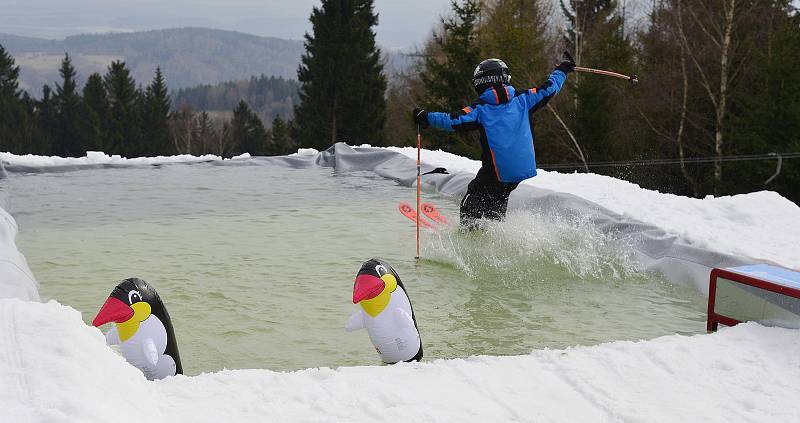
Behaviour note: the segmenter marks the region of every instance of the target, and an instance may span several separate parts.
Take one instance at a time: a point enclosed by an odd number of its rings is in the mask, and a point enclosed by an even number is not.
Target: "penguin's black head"
[[[156,291],[142,279],[136,278],[128,278],[119,283],[114,289],[110,296],[118,299],[130,305],[132,305],[139,301],[143,301],[151,304],[152,305],[161,300],[160,299]]]
[[[403,288],[400,278],[391,266],[383,260],[373,258],[363,264],[356,277],[353,289],[353,304],[360,304],[367,313],[374,317],[385,309],[388,304],[392,294],[396,290],[398,286]]]
[[[398,274],[389,263],[381,259],[377,258],[373,258],[363,263],[357,275],[368,274],[375,276],[379,278],[386,274],[392,274],[399,282],[400,278]]]
[[[93,326],[100,326],[109,322],[124,323],[132,320],[139,322],[146,320],[153,311],[153,308],[163,308],[160,298],[155,290],[143,280],[138,278],[130,278],[124,280],[117,285],[112,292],[93,321]]]

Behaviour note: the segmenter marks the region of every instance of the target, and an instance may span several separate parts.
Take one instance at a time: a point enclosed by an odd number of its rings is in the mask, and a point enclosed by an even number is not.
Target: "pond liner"
[[[521,185],[511,194],[508,210],[519,210],[563,216],[575,216],[588,221],[601,232],[616,240],[644,270],[661,274],[672,283],[691,286],[707,296],[710,271],[716,267],[728,267],[760,263],[765,261],[722,253],[697,245],[682,236],[671,234],[652,224],[641,222],[611,211],[595,203],[574,195],[536,187],[534,178],[533,185]],[[56,173],[95,169],[151,167],[174,165],[246,166],[279,165],[300,169],[317,166],[333,168],[335,172],[369,171],[408,187],[416,186],[416,161],[398,152],[382,148],[364,147],[352,147],[344,143],[337,143],[326,150],[313,154],[244,158],[240,159],[146,164],[86,164],[43,166],[11,165],[0,163],[0,207],[7,209],[7,194],[3,189],[2,179],[7,177],[7,173]],[[422,176],[422,190],[436,193],[460,200],[475,175],[466,172],[429,173]],[[0,273],[4,270],[13,271],[8,265],[12,261],[18,269],[19,278],[27,278],[30,273],[24,258],[16,249],[13,240],[16,233],[16,222],[3,210],[0,225],[0,267]],[[421,168],[423,174],[436,170],[438,166],[422,163]],[[8,297],[3,295],[6,283],[0,281],[0,298]],[[15,251],[20,257],[9,259]],[[38,299],[37,288],[32,291]],[[33,279],[33,287],[39,286]]]

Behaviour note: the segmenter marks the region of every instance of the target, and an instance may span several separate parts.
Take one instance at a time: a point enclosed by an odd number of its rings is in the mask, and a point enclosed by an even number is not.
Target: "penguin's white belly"
[[[410,360],[418,353],[421,345],[420,337],[411,317],[413,315],[409,301],[402,289],[397,289],[392,295],[391,301],[383,311],[375,317],[365,316],[365,325],[371,340],[384,362],[391,363]]]
[[[134,335],[129,339],[121,343],[120,350],[123,356],[128,362],[142,371],[148,380],[159,379],[176,374],[176,365],[172,357],[164,354],[167,343],[167,334],[164,325],[156,316],[151,314],[146,320],[142,322]],[[154,346],[154,352],[150,347]]]
[[[389,317],[381,319],[381,314],[377,317],[367,322],[367,329],[370,339],[380,355],[383,361],[387,363],[393,363],[409,360],[415,356],[419,350],[420,346],[420,338],[418,333],[415,328],[401,327],[394,323],[393,318]]]

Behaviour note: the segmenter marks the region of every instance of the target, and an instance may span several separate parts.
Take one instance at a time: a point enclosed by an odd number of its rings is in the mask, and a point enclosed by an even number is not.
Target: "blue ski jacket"
[[[430,125],[447,131],[458,131],[481,130],[482,163],[484,168],[493,170],[498,181],[505,183],[517,183],[536,175],[532,114],[559,92],[566,78],[566,74],[557,68],[543,85],[523,91],[516,91],[513,86],[499,85],[485,90],[479,97],[479,101],[455,113],[431,112],[427,114]]]

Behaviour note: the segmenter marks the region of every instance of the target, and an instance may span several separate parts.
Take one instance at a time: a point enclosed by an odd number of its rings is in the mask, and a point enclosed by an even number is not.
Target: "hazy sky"
[[[295,39],[301,39],[304,33],[310,29],[308,18],[313,6],[320,4],[318,0],[0,0],[0,32],[48,38],[62,38],[69,35],[91,32],[126,31],[192,26],[198,26],[232,30],[259,35]],[[375,0],[376,9],[380,15],[377,36],[379,44],[391,48],[402,48],[421,43],[441,14],[449,10],[449,0]]]

